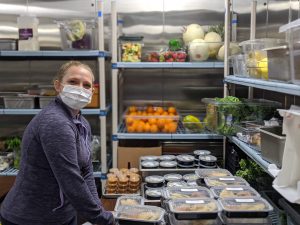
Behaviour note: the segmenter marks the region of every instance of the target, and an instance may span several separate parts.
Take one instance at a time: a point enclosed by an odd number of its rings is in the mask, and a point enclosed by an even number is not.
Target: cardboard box
[[[118,150],[118,168],[128,168],[128,166],[132,167],[139,168],[139,159],[141,156],[150,155],[162,155],[162,148],[161,146],[155,147],[120,147],[119,145]]]

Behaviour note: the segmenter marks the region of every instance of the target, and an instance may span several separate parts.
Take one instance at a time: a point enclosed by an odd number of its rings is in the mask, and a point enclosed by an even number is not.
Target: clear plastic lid
[[[194,187],[195,186],[199,186],[196,181],[187,181],[187,185],[190,186]]]
[[[121,206],[117,212],[116,215],[116,219],[119,220],[137,221],[146,222],[150,222],[157,223],[162,221],[164,216],[165,212],[162,208],[154,206]]]
[[[166,174],[165,176],[164,174],[164,179],[169,182],[170,181],[180,181],[182,179],[182,175],[180,174]]]
[[[228,198],[220,199],[218,200],[223,210],[229,212],[269,212],[273,210],[272,206],[264,199],[260,197],[251,197],[249,198]]]
[[[160,158],[158,156],[148,155],[146,156],[141,156],[140,159],[142,161],[156,161]]]
[[[174,155],[163,155],[159,157],[159,160],[162,161],[171,161],[176,160],[176,156]]]
[[[247,181],[240,177],[233,176],[231,177],[206,177],[204,178],[205,184],[209,187],[220,186],[237,185],[249,185]]]
[[[147,161],[142,161],[141,165],[143,166],[141,167],[148,168],[154,168],[159,166],[159,162],[155,161],[151,161],[145,160]]]
[[[220,210],[218,203],[215,199],[207,198],[196,198],[194,199],[175,199],[171,200],[168,202],[170,210],[173,213],[218,213]]]
[[[124,196],[118,197],[115,208],[115,211],[118,211],[119,207],[127,205],[128,206],[143,205],[144,203],[144,198],[140,197],[142,196],[132,195],[133,196],[127,195],[129,196]]]
[[[160,183],[164,182],[164,177],[156,175],[151,175],[153,176],[147,176],[145,179],[146,182],[149,183]]]
[[[216,162],[217,160],[218,159],[214,156],[210,155],[205,155],[207,156],[199,156],[199,160],[205,162]]]
[[[162,193],[162,189],[154,188],[156,189],[147,189],[145,192],[146,196],[150,197],[157,198],[161,197]]]
[[[205,187],[196,186],[198,187],[183,186],[185,187],[168,187],[164,189],[163,196],[166,199],[175,199],[194,198],[211,198],[213,197],[211,192]]]
[[[179,155],[176,157],[178,161],[185,162],[194,162],[195,158],[195,157],[191,155],[187,155],[184,154],[180,155]]]
[[[199,178],[212,177],[221,177],[232,176],[232,175],[228,170],[224,169],[197,169],[195,172],[195,173]]]
[[[182,181],[170,181],[169,183],[168,181],[167,187],[183,187],[187,185],[186,182]]]
[[[193,153],[195,154],[193,155],[200,156],[210,155],[212,153],[208,150],[195,150]]]
[[[184,180],[187,181],[195,181],[199,178],[195,173],[191,173],[189,174],[185,174],[183,177]]]
[[[231,198],[238,197],[236,198],[245,197],[255,197],[253,196],[259,197],[260,195],[256,190],[249,186],[215,186],[217,187],[212,187],[211,190],[215,197],[218,198]]]
[[[168,168],[172,168],[177,166],[177,162],[175,161],[162,161],[159,163],[160,167]]]

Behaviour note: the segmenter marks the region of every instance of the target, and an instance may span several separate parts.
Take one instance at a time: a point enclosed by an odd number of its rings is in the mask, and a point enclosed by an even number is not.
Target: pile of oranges
[[[175,133],[177,129],[179,118],[176,108],[172,106],[167,108],[159,107],[154,107],[150,105],[143,108],[139,108],[135,106],[130,106],[127,111],[125,118],[126,127],[128,133]]]

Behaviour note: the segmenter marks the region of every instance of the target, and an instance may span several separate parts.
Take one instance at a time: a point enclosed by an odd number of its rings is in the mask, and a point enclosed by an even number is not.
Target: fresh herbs
[[[21,139],[18,137],[11,137],[13,138],[9,138],[5,141],[5,145],[8,150],[20,150],[21,143]]]
[[[240,167],[240,169],[236,172],[236,176],[242,177],[250,183],[255,182],[257,178],[258,178],[265,175],[265,173],[257,163],[251,160],[243,159],[241,159],[239,163]]]

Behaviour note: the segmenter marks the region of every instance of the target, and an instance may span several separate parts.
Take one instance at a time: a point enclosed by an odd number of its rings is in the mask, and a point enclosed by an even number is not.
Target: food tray
[[[120,196],[122,197],[118,197],[115,207],[114,211],[118,211],[119,207],[126,206],[124,205],[128,206],[127,205],[131,206],[138,205],[144,205],[144,201],[143,197],[139,196]]]
[[[224,169],[197,169],[195,172],[196,175],[200,178],[204,179],[206,177],[220,177],[233,176],[228,170]]]
[[[228,177],[229,176],[225,177],[206,177],[204,178],[205,184],[209,187],[220,186],[237,185],[249,185],[247,181],[240,177],[234,176]]]
[[[141,194],[140,188],[136,193],[106,193],[106,187],[105,189],[106,183],[105,181],[104,184],[104,185],[102,189],[102,195],[106,198],[113,198],[113,199],[123,196],[140,196]]]
[[[178,112],[175,107],[165,107],[155,106],[141,107],[129,106],[125,111],[123,115],[123,119],[125,120],[126,129],[128,133],[176,133],[178,125],[179,120],[179,116]]]
[[[194,198],[212,198],[213,196],[211,192],[205,187],[199,187],[201,186],[195,187],[191,187],[188,186],[184,187],[168,187],[164,189],[163,194],[163,198],[166,199],[175,199]]]
[[[131,225],[138,222],[139,225],[160,225],[163,220],[163,219],[165,212],[163,209],[155,206],[122,206],[116,214],[116,220],[118,221],[119,225]]]
[[[219,218],[213,219],[207,219],[191,220],[192,219],[184,220],[177,220],[174,215],[175,214],[169,214],[168,218],[169,224],[174,225],[222,225],[222,223],[220,219]]]
[[[167,183],[167,187],[183,187],[187,186],[187,183],[184,181],[172,181]]]
[[[174,172],[176,173],[180,171],[183,172],[194,172],[198,166],[199,165],[193,165],[195,166],[183,168],[177,165],[177,167],[175,168],[160,168],[162,167],[154,168],[143,168],[141,165],[141,161],[142,163],[141,159],[139,165],[139,170],[142,172],[153,172],[151,171],[156,172],[154,171],[159,172]]]
[[[264,199],[260,197],[252,197],[250,198],[227,198],[221,199],[221,198],[218,200],[221,206],[223,211],[223,215],[224,215],[228,218],[264,218],[268,216],[271,211],[273,211],[273,207]]]
[[[215,199],[205,198],[196,198],[194,199],[175,199],[171,200],[168,202],[169,208],[171,213],[173,213],[176,219],[180,220],[195,219],[215,219],[218,217],[218,213],[220,210],[218,203]]]
[[[168,182],[174,181],[178,181],[182,180],[183,176],[181,174],[171,173],[173,174],[169,173],[171,174],[165,174],[164,177],[165,181]]]
[[[212,187],[211,190],[215,198],[231,198],[250,197],[260,197],[260,195],[256,190],[249,186],[215,186],[217,187]]]

